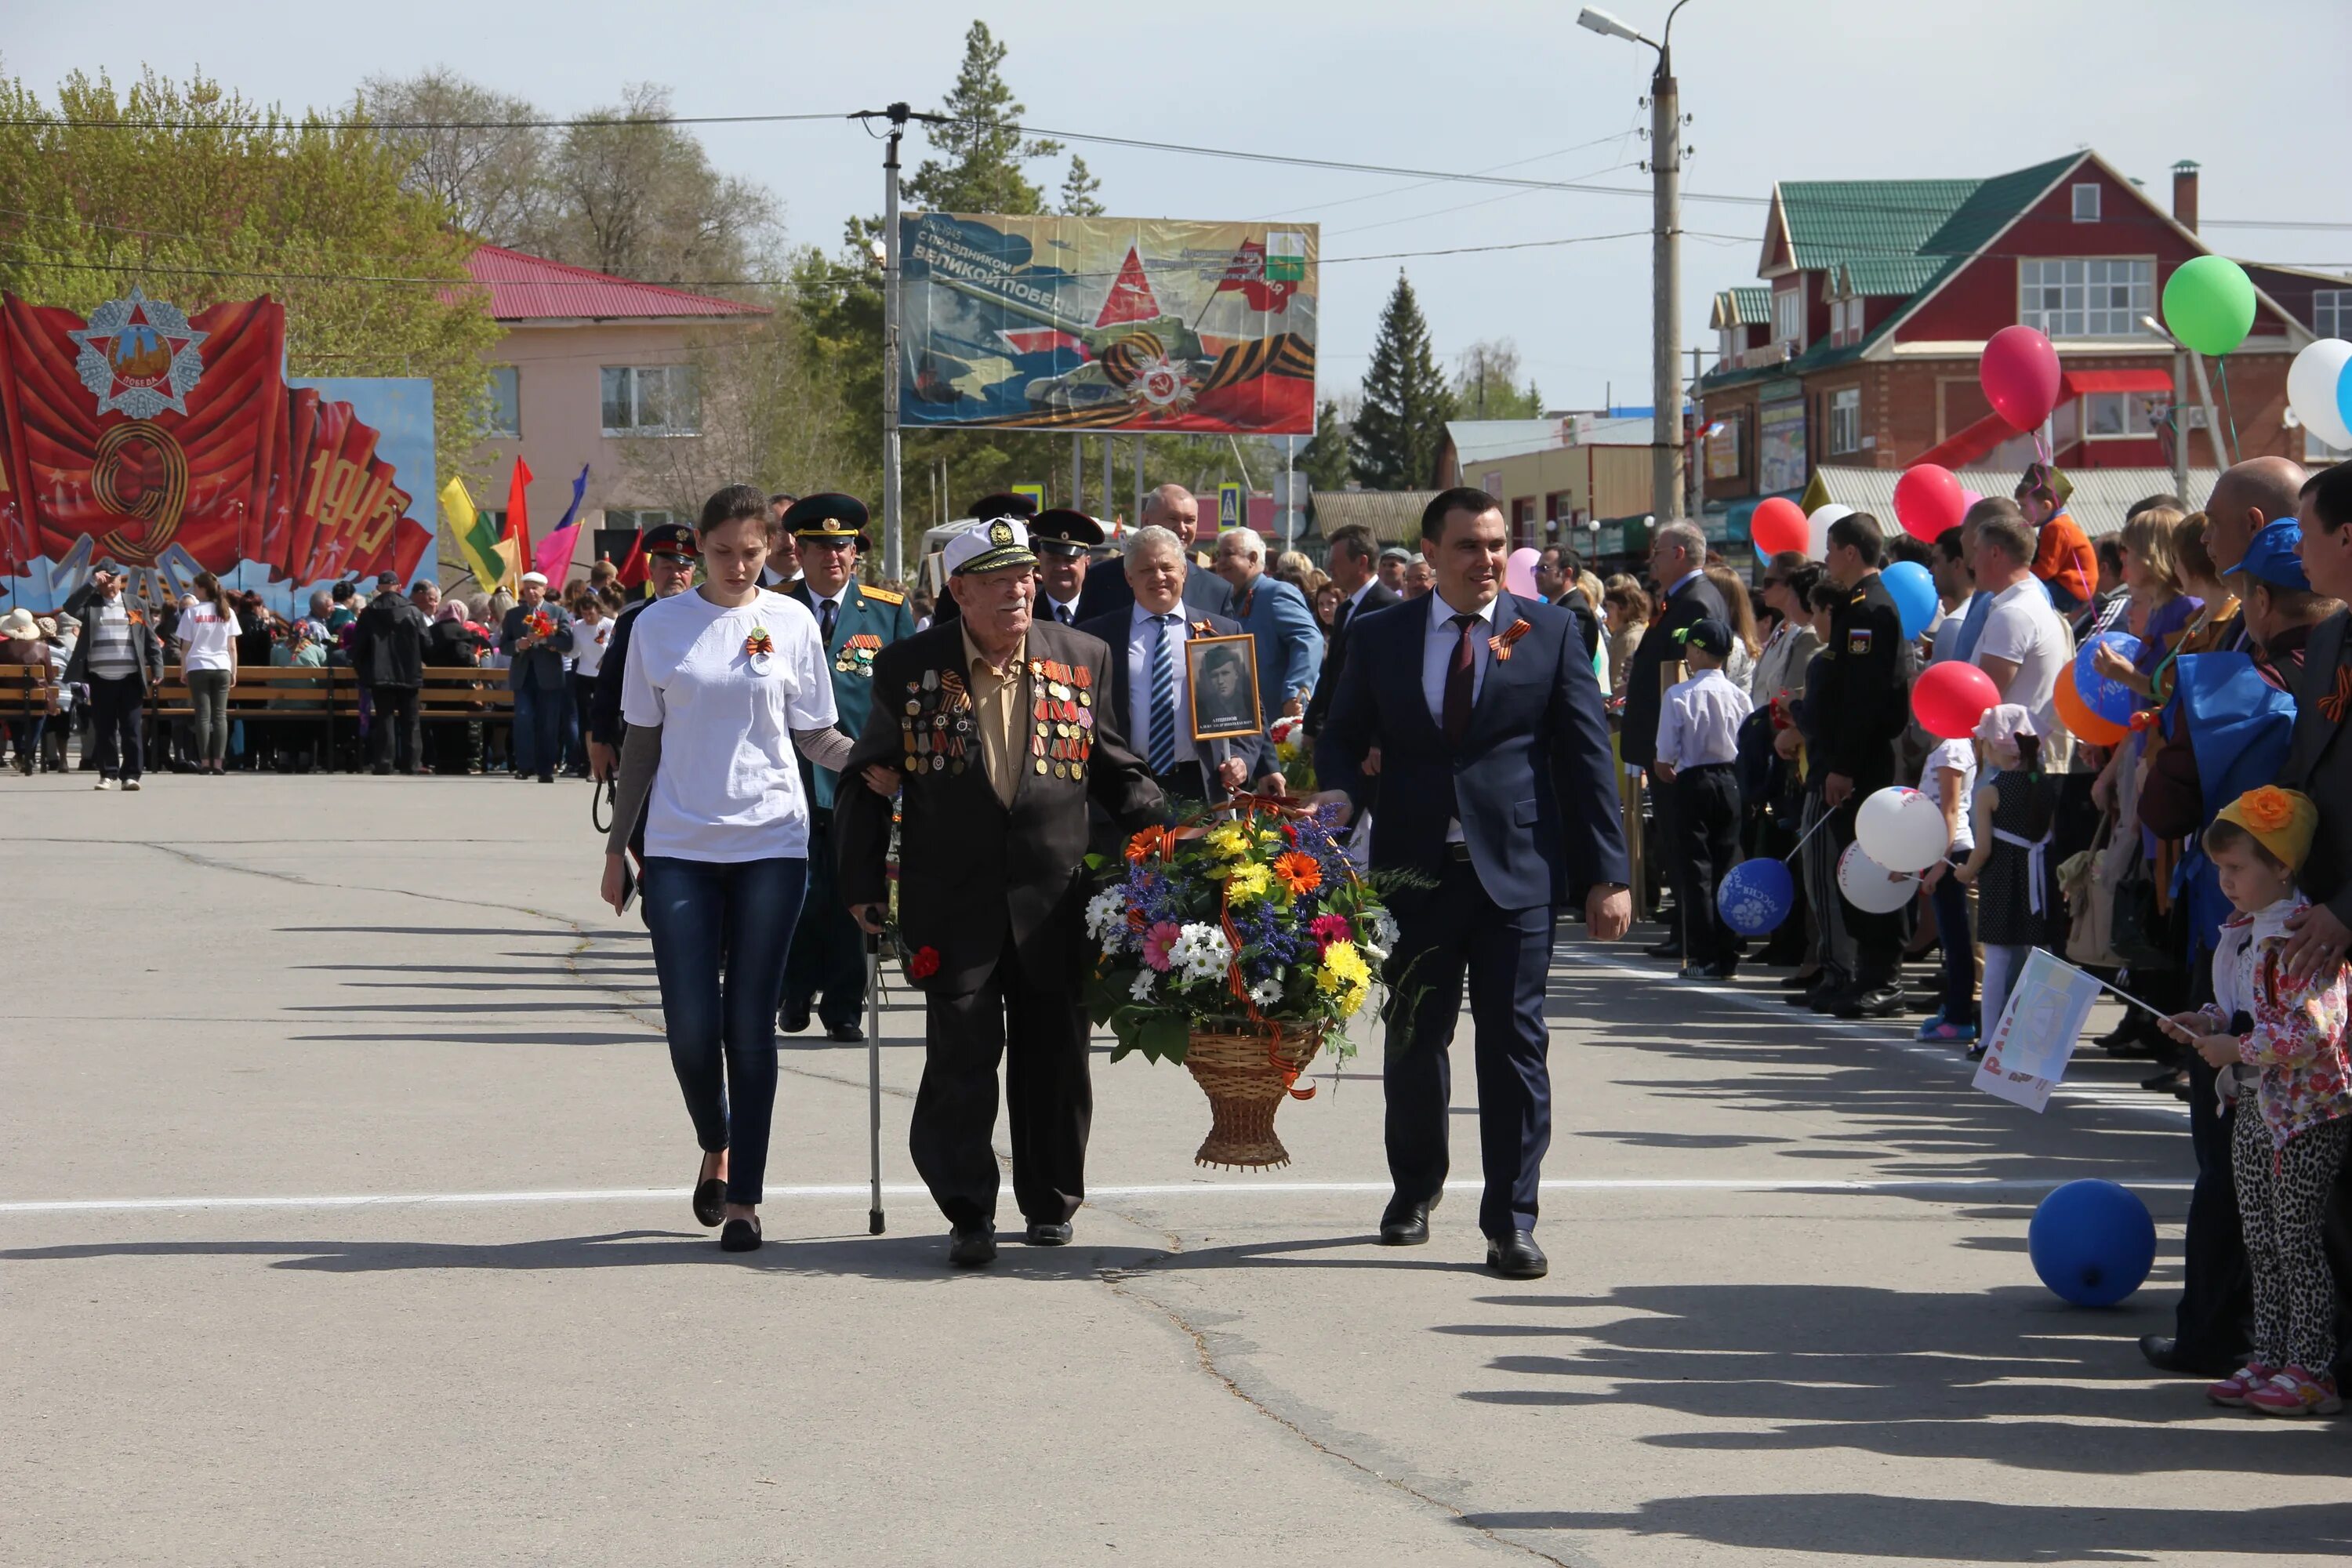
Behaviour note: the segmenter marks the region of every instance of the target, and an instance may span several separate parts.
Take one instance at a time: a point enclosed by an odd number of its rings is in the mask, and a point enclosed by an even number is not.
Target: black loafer
[[[828,1038],[831,1042],[844,1044],[862,1043],[866,1038],[863,1029],[858,1026],[852,1024],[833,1026],[827,1030]]]
[[[793,1011],[789,1009],[779,1013],[778,1026],[781,1032],[788,1034],[798,1034],[805,1031],[810,1026],[811,1017],[807,1011]]]
[[[1025,1237],[1028,1245],[1039,1247],[1061,1247],[1068,1244],[1073,1235],[1072,1226],[1066,1222],[1030,1222],[1026,1228]]]
[[[730,1252],[746,1252],[758,1249],[762,1244],[760,1223],[756,1216],[750,1218],[727,1218],[719,1237],[720,1249]]]
[[[691,1203],[694,1218],[706,1228],[719,1226],[724,1215],[726,1183],[721,1179],[714,1177],[698,1182],[693,1191]]]
[[[990,1225],[951,1228],[947,1256],[950,1266],[961,1268],[974,1268],[983,1267],[993,1261],[998,1255],[993,1228]]]
[[[1548,1259],[1529,1231],[1515,1229],[1507,1238],[1490,1238],[1486,1260],[1488,1268],[1503,1277],[1517,1279],[1542,1279],[1548,1272]]]
[[[1428,1217],[1437,1200],[1417,1202],[1393,1198],[1383,1213],[1380,1223],[1379,1240],[1381,1245],[1398,1247],[1424,1245],[1429,1239]]]
[[[1828,1010],[1832,1016],[1843,1019],[1876,1019],[1896,1017],[1905,1012],[1905,996],[1899,986],[1889,984],[1850,993],[1842,997]]]

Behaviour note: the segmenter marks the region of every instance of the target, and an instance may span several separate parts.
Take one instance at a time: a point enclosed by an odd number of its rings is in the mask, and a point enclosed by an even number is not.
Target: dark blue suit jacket
[[[1450,749],[1423,697],[1421,672],[1432,606],[1422,597],[1366,615],[1349,626],[1339,686],[1316,747],[1318,785],[1345,791],[1361,806],[1375,782],[1380,789],[1370,846],[1373,868],[1405,868],[1437,878],[1445,861],[1447,824],[1459,817],[1477,880],[1497,906],[1519,910],[1576,900],[1593,883],[1628,881],[1627,858],[1610,738],[1599,688],[1572,616],[1564,609],[1499,595],[1494,622],[1498,635],[1521,619],[1530,626],[1504,657],[1491,659],[1461,749]],[[1364,779],[1359,766],[1373,745],[1382,752],[1378,780]]]

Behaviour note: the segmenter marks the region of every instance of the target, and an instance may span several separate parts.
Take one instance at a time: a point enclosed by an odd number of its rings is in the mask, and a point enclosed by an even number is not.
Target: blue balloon
[[[2098,673],[2094,665],[2094,651],[2101,645],[2108,646],[2127,660],[2136,658],[2141,648],[2140,640],[2126,632],[2104,632],[2083,646],[2076,656],[2074,674],[2077,689],[2088,709],[2113,723],[2127,724],[2142,700],[2131,689]]]
[[[1717,895],[1719,911],[1727,925],[1743,936],[1759,936],[1777,929],[1788,916],[1794,902],[1794,884],[1787,865],[1779,858],[1762,858],[1748,859],[1733,868],[1720,881]]]
[[[1884,584],[1897,606],[1904,638],[1915,638],[1924,633],[1933,619],[1940,602],[1929,569],[1915,562],[1899,562],[1886,567],[1881,574]]]
[[[2029,1226],[2029,1255],[2036,1273],[2049,1289],[2073,1305],[2111,1307],[2131,1295],[2147,1278],[2154,1259],[2157,1238],[2153,1219],[2139,1198],[2114,1182],[2084,1178],[2053,1189],[2039,1205]]]

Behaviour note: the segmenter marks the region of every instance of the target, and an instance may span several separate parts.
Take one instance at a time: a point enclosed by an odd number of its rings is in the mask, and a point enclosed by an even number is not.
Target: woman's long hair
[[[198,597],[210,601],[218,616],[225,621],[235,617],[235,605],[230,595],[215,574],[209,572],[199,572],[192,581],[192,586]]]
[[[1705,578],[1715,587],[1725,601],[1734,632],[1752,660],[1760,651],[1756,618],[1747,585],[1731,571],[1722,566],[1710,564],[1702,569]]]

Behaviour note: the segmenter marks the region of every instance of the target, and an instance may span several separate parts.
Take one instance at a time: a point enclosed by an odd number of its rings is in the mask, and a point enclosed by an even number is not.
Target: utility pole
[[[887,139],[884,257],[885,365],[884,370],[883,575],[890,582],[903,582],[902,497],[901,490],[899,408],[900,356],[899,149],[911,110],[904,101],[890,104],[886,112],[892,127]]]
[[[1701,520],[1704,503],[1702,455],[1704,436],[1700,435],[1695,439],[1685,439],[1684,454],[1686,468],[1685,516],[1696,523]],[[1697,384],[1701,375],[1702,346],[1695,344],[1691,348],[1690,400],[1696,407]],[[1684,434],[1678,413],[1677,434]],[[1704,429],[1703,421],[1698,427]]]

